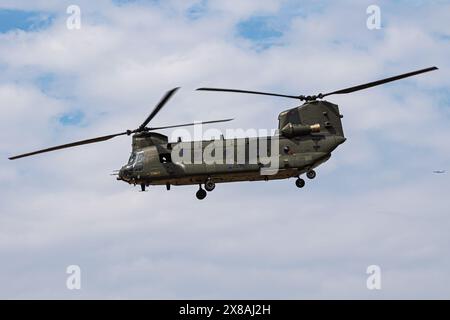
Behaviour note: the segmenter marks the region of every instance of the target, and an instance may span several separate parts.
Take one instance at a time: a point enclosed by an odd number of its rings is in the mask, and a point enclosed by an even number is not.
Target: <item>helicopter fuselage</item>
[[[182,142],[168,142],[167,136],[152,132],[144,132],[133,135],[133,149],[129,162],[120,169],[118,179],[132,184],[144,186],[155,185],[183,185],[202,184],[209,180],[215,183],[227,182],[269,180],[297,177],[311,170],[329,159],[332,151],[346,140],[343,134],[338,106],[326,101],[313,101],[280,113],[278,133],[273,136],[264,137],[240,138]]]
[[[316,167],[329,159],[333,150],[340,144],[345,141],[345,137],[325,135],[316,135],[312,138],[303,137],[293,138],[279,137],[247,138],[194,142],[185,142],[162,144],[150,146],[137,150],[131,155],[129,163],[122,167],[119,173],[119,179],[132,184],[159,185],[180,185],[203,184],[209,179],[217,183],[222,182],[269,180],[296,177]],[[201,144],[200,153],[204,154],[207,149],[213,144],[216,152],[224,152],[221,161],[210,163],[202,159],[196,163],[195,158],[185,162],[172,160],[172,149],[179,148],[185,152],[190,152],[194,155],[198,151],[192,150],[195,144]],[[279,138],[279,145],[277,150],[270,150],[270,143],[266,145],[268,150],[263,152],[263,157],[259,151],[257,157],[251,158],[249,148],[251,144],[263,139],[271,140]],[[245,146],[243,162],[237,158],[239,145]],[[232,153],[233,161],[229,160]]]

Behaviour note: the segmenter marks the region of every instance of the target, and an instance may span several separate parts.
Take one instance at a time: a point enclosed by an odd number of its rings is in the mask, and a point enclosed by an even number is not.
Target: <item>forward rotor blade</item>
[[[438,69],[438,68],[434,66],[432,67],[423,69],[403,74],[383,79],[352,87],[347,88],[324,94],[321,96],[323,97],[335,94],[344,94],[351,93],[357,91],[362,90],[383,84],[394,81],[424,73],[436,70]]]
[[[280,94],[264,92],[254,91],[243,90],[233,89],[213,88],[199,88],[195,90],[202,91],[207,91],[226,92],[242,93],[251,94],[263,95],[272,96],[283,97],[297,99],[302,99],[302,97],[301,96],[297,96]]]
[[[15,156],[9,158],[9,160],[13,160],[38,154],[43,153],[54,151],[67,148],[83,145],[88,144],[105,141],[113,138],[118,136],[125,135],[129,134],[129,132],[123,132],[121,133],[115,134],[84,140],[66,144],[48,148]]]
[[[225,119],[221,120],[216,120],[210,121],[198,122],[183,124],[167,126],[157,127],[147,128],[147,130],[151,131],[164,129],[171,128],[179,127],[190,126],[201,124],[209,124],[213,123],[226,122],[234,120],[235,119]]]
[[[156,115],[175,93],[179,88],[180,87],[177,87],[167,92],[165,95],[150,114],[147,118],[140,126],[138,130],[141,130],[141,132]]]

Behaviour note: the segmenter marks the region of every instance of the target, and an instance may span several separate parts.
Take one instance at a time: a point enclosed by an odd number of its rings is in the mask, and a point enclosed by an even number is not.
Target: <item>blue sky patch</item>
[[[434,35],[440,40],[442,41],[449,42],[450,40],[450,34],[444,33],[435,33]]]
[[[51,87],[54,82],[56,77],[55,74],[49,73],[44,73],[37,77],[36,81],[36,85],[45,93],[47,93],[50,91]]]
[[[117,5],[124,5],[129,3],[136,2],[136,0],[113,0],[112,2]]]
[[[116,5],[120,6],[134,3],[145,4],[158,4],[159,2],[159,0],[112,0],[112,2]]]
[[[207,1],[205,0],[203,0],[196,3],[189,8],[188,9],[186,13],[186,16],[191,19],[194,20],[198,19],[205,15],[207,12]]]
[[[239,36],[251,40],[259,42],[264,41],[272,40],[280,37],[284,34],[276,27],[276,18],[272,17],[264,16],[255,16],[241,22],[237,25],[237,29]]]
[[[18,10],[2,9],[0,11],[0,33],[5,33],[14,30],[18,30],[30,31],[42,29],[50,26],[54,18],[51,14],[44,12],[35,12]]]
[[[84,113],[80,110],[76,110],[66,113],[59,117],[59,123],[65,126],[76,126],[81,124],[85,117]]]

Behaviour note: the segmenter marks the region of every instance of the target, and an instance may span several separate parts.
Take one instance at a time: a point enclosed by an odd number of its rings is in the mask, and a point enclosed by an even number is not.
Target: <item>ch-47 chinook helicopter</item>
[[[146,127],[178,89],[173,89],[166,94],[142,124],[136,129],[57,146],[8,158],[11,160],[61,149],[104,141],[123,135],[132,135],[132,151],[128,162],[117,172],[117,179],[135,185],[140,185],[143,192],[149,185],[165,185],[169,191],[172,185],[200,185],[195,197],[201,200],[205,198],[208,192],[213,191],[216,183],[281,179],[296,177],[296,187],[303,188],[306,182],[299,176],[306,173],[307,178],[314,179],[316,175],[315,168],[329,159],[333,150],[346,141],[341,120],[342,116],[337,105],[321,99],[327,96],[338,94],[346,94],[439,69],[436,67],[431,67],[384,79],[323,94],[310,96],[292,95],[232,89],[210,88],[200,88],[196,90],[206,91],[233,92],[291,98],[305,102],[301,105],[279,113],[278,133],[266,139],[278,139],[277,150],[265,150],[265,154],[275,155],[278,161],[275,173],[267,174],[262,170],[266,164],[261,157],[260,148],[270,148],[271,144],[260,145],[258,138],[223,139],[223,135],[219,140],[182,142],[179,138],[177,142],[169,142],[167,136],[153,131],[171,128],[196,125],[191,123],[158,127]],[[188,162],[173,161],[173,150],[192,151],[197,144],[202,152],[212,144],[220,145],[222,149],[215,148],[215,152],[226,152],[226,144],[237,151],[237,145],[244,146],[245,155],[243,163],[238,162],[234,152],[231,162],[222,163]],[[250,145],[256,145],[258,150],[255,157],[249,155]],[[201,122],[205,124],[230,121],[230,119]]]

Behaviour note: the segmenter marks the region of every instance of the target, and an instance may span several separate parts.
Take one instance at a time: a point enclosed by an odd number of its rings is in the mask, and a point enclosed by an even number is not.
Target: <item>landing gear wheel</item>
[[[207,192],[203,189],[199,189],[196,193],[196,195],[197,199],[202,200],[207,196]]]
[[[316,176],[316,172],[313,170],[309,170],[306,174],[309,180],[310,179],[314,179]]]
[[[295,183],[298,188],[303,188],[305,185],[305,180],[304,180],[300,178],[298,178]]]
[[[215,188],[215,183],[213,181],[209,180],[205,183],[205,187],[206,191],[210,192],[214,190]]]

